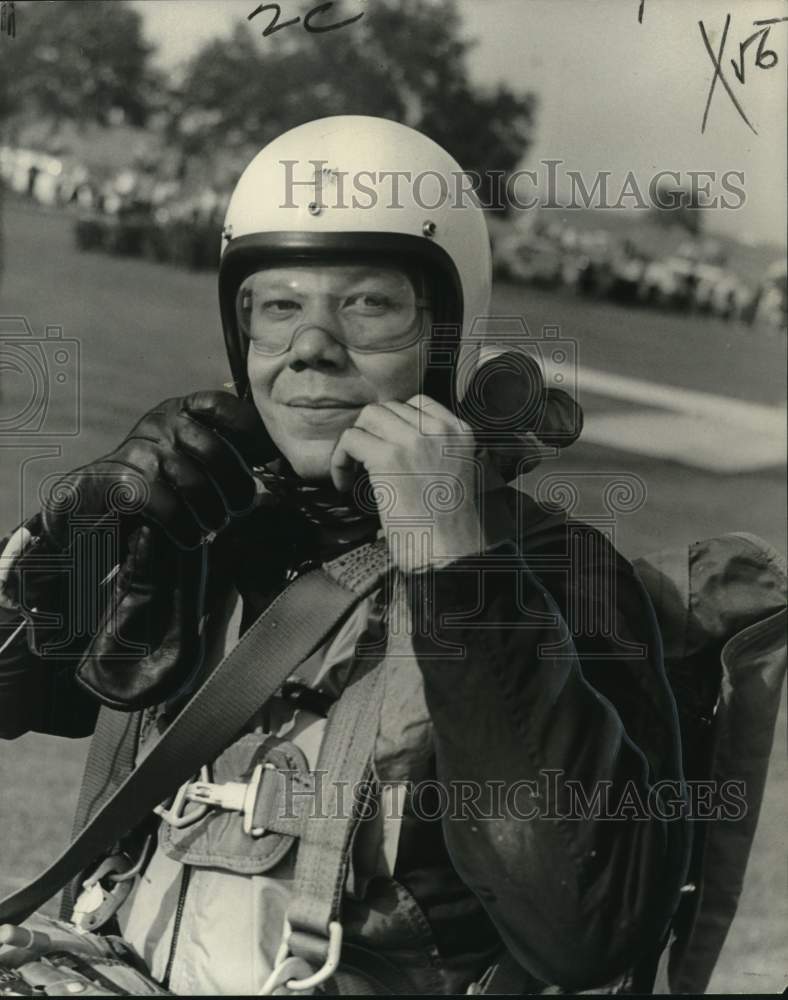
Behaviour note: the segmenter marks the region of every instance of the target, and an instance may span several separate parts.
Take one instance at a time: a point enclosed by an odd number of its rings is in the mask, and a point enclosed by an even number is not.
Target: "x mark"
[[[715,56],[702,19],[698,22],[704,44],[714,67],[714,71],[707,98],[703,116],[701,132],[705,132],[710,106],[718,79],[720,80],[737,110],[744,121],[754,133],[758,134],[736,97],[724,75],[721,63],[732,15],[727,14],[718,52]]]

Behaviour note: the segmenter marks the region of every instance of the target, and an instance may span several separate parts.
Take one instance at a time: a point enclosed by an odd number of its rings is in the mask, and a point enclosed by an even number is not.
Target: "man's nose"
[[[341,366],[346,358],[346,349],[340,338],[341,334],[338,320],[335,314],[326,304],[314,312],[303,326],[296,331],[291,348],[292,361],[310,365],[321,364],[335,366]]]

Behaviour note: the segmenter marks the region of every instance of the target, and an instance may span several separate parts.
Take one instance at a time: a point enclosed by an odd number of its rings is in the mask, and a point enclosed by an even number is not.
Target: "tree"
[[[701,234],[703,227],[703,206],[700,202],[697,189],[689,189],[676,185],[672,185],[664,181],[658,188],[656,201],[650,213],[653,219],[662,226],[678,226],[686,230],[690,234],[697,237]]]
[[[344,29],[318,34],[305,31],[300,23],[262,38],[270,13],[248,23],[239,23],[230,38],[210,40],[191,60],[174,104],[169,136],[183,148],[185,154],[209,158],[214,150],[236,149],[238,162],[285,130],[312,119],[333,114],[369,114],[401,121],[424,132],[450,151],[466,170],[512,172],[531,143],[535,113],[535,98],[531,93],[518,94],[503,85],[492,91],[481,91],[470,83],[467,57],[473,43],[462,37],[462,23],[454,0],[373,0],[361,19]]]
[[[27,119],[36,118],[48,120],[54,129],[64,121],[110,124],[120,113],[130,125],[144,125],[150,108],[157,80],[149,65],[151,50],[142,35],[140,14],[123,0],[112,2],[87,2],[81,0],[16,3],[16,38],[4,44],[0,66],[0,118]]]

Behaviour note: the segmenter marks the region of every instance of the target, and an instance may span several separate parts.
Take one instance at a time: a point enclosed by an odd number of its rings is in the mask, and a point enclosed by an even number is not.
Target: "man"
[[[665,679],[653,611],[634,570],[599,534],[505,487],[473,435],[479,414],[471,331],[488,310],[491,266],[485,221],[478,206],[452,195],[427,209],[416,185],[390,190],[391,177],[433,176],[454,185],[461,169],[441,148],[411,129],[379,119],[337,117],[295,128],[262,150],[243,174],[227,210],[219,281],[221,314],[237,394],[205,392],[166,402],[144,417],[115,452],[65,477],[68,504],[53,503],[10,538],[5,603],[27,610],[30,626],[7,647],[0,662],[0,725],[7,738],[30,729],[79,736],[92,730],[98,702],[124,712],[141,709],[135,757],[143,760],[214,665],[293,579],[324,563],[364,581],[354,608],[265,705],[248,704],[249,721],[231,742],[123,845],[138,869],[133,891],[113,917],[158,981],[178,994],[247,993],[330,984],[340,991],[463,992],[509,950],[525,990],[551,984],[577,989],[619,985],[656,954],[679,896],[687,859],[686,825],[656,810],[634,816],[615,805],[630,796],[645,804],[657,783],[668,783],[680,799],[682,778],[675,707]],[[287,771],[299,781],[335,762],[326,750],[371,725],[374,746],[354,776],[373,774],[372,812],[346,830],[336,897],[324,899],[315,887],[324,864],[307,826],[323,821],[315,811],[293,837],[279,815],[255,829],[244,789],[273,787],[263,772]],[[71,585],[36,567],[35,554],[79,553],[79,525],[102,526],[110,516],[119,522],[120,554],[79,563],[81,592],[114,588],[117,626],[82,643],[62,636],[57,670],[41,654],[58,632],[49,620],[73,600]],[[548,441],[567,401],[538,387],[531,435]],[[348,705],[367,679],[377,694],[354,717]],[[74,911],[82,927],[91,927],[90,880]],[[364,172],[368,193],[363,200],[346,188]],[[307,850],[315,859],[310,883],[301,862]]]

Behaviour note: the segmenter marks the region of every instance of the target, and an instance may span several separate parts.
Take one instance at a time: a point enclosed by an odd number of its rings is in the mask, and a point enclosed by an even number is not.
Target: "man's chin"
[[[316,484],[325,484],[331,482],[330,464],[336,441],[304,441],[294,442],[284,450],[285,457],[292,468],[298,476],[306,482]]]

